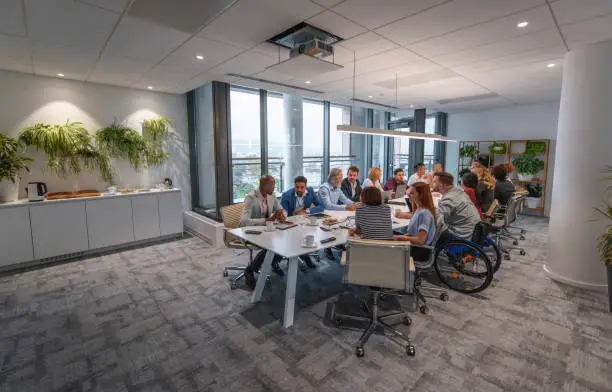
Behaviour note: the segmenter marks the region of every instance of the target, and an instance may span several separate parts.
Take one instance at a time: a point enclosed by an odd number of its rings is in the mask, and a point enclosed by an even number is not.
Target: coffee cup
[[[275,230],[274,222],[272,221],[267,221],[266,224],[266,231],[270,232]]]
[[[315,239],[314,235],[306,235],[304,238],[303,243],[304,241],[304,245],[310,247],[314,245]]]
[[[308,216],[308,223],[311,225],[315,225],[317,222],[317,218],[314,216]]]

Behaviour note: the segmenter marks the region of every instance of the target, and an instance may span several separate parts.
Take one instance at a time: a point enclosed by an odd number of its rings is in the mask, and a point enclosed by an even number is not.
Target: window
[[[324,111],[323,103],[307,100],[303,100],[302,122],[303,126],[303,174],[307,179],[309,185],[318,188],[325,176],[322,172],[323,170],[323,153]]]
[[[268,92],[267,97],[267,125],[268,133],[267,137],[268,141],[268,174],[272,175],[276,180],[276,192],[282,192],[291,187],[284,182],[285,157],[286,135],[284,121],[283,98],[282,94],[276,93]]]
[[[402,168],[406,174],[413,172],[412,168],[409,167],[410,163],[409,156],[409,139],[405,138],[394,138],[393,143],[393,168]],[[412,118],[414,115],[414,111],[402,111],[402,112],[391,113],[391,120],[394,121],[404,118],[408,117]],[[406,128],[395,128],[395,130],[402,131],[410,131],[410,127]]]
[[[382,172],[381,183],[384,183],[386,178],[389,176],[388,171],[386,167],[385,146],[386,141],[388,137],[382,136],[372,136],[372,166],[380,168]],[[385,115],[385,111],[375,110],[373,112],[373,128],[380,129],[386,129]]]
[[[423,162],[426,166],[426,170],[429,172],[435,162],[435,154],[434,150],[436,141],[431,140],[424,140],[424,153]],[[435,134],[436,122],[435,116],[431,115],[426,117],[425,129],[425,133],[430,134]]]
[[[350,107],[335,105],[330,105],[330,159],[329,168],[340,168],[345,174],[351,165],[351,160],[355,158],[355,157],[351,155],[351,135],[348,133],[341,133],[337,131],[337,126],[343,124],[349,125],[351,121],[351,112]]]
[[[233,196],[234,203],[243,200],[247,194],[258,186],[258,181],[261,174],[260,114],[259,91],[233,87],[230,91],[232,160]]]

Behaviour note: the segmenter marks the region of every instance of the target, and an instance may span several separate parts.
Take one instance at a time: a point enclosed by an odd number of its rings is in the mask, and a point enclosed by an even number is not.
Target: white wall
[[[553,177],[556,139],[559,108],[559,102],[536,104],[525,106],[515,106],[485,111],[449,114],[448,125],[448,136],[460,140],[488,140],[539,139],[551,139],[548,163],[545,215],[549,214]],[[459,148],[458,143],[447,143],[446,156],[446,169],[457,177],[458,152]]]
[[[25,127],[40,122],[52,124],[79,121],[92,133],[99,129],[116,121],[124,123],[140,132],[142,119],[160,116],[170,117],[174,123],[173,129],[175,136],[169,146],[170,158],[161,166],[137,172],[132,169],[124,162],[117,162],[116,166],[119,170],[116,182],[119,186],[150,187],[162,181],[166,177],[171,178],[175,186],[182,188],[183,204],[184,209],[190,209],[190,187],[188,146],[186,96],[160,93],[52,78],[42,77],[4,71],[0,71],[0,131],[15,137]],[[47,183],[49,192],[71,191],[82,189],[93,189],[104,190],[107,186],[99,177],[97,172],[83,172],[79,175],[62,179],[44,170],[44,154],[32,152],[35,159],[30,175],[23,178],[22,184],[31,181],[42,181]],[[25,197],[24,186],[20,186],[20,197]]]

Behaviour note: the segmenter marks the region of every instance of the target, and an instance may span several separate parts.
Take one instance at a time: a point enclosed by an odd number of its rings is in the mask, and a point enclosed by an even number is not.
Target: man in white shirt
[[[424,164],[422,163],[418,163],[415,167],[415,174],[411,175],[408,181],[408,186],[412,186],[414,184],[418,182],[423,182],[427,183],[426,174],[426,169]]]

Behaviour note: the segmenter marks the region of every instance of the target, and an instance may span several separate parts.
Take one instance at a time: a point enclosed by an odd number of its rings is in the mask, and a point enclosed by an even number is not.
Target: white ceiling
[[[0,5],[0,69],[52,76],[62,73],[67,78],[143,89],[151,85],[156,91],[183,93],[214,79],[348,103],[353,95],[353,71],[356,79],[355,97],[388,105],[425,107],[453,112],[559,99],[563,57],[567,50],[588,43],[612,39],[612,0],[236,0],[173,0],[171,8],[166,0],[1,0]],[[287,51],[264,41],[303,20],[345,39],[335,47],[334,61],[345,68],[312,78],[309,84],[265,68],[289,57]],[[231,77],[229,72],[323,92],[314,93]],[[530,24],[521,29],[516,26],[522,19]],[[441,104],[439,100],[450,100],[454,103]],[[557,63],[555,68],[545,67],[549,63]]]

